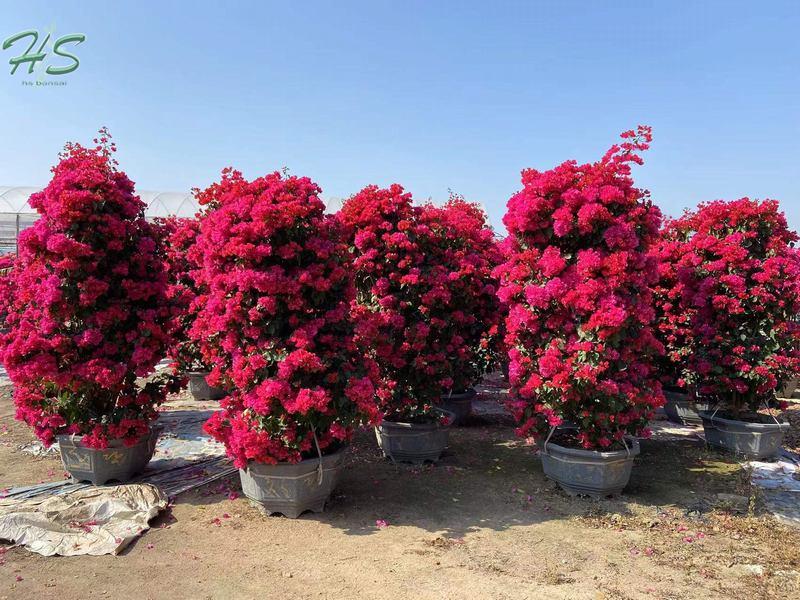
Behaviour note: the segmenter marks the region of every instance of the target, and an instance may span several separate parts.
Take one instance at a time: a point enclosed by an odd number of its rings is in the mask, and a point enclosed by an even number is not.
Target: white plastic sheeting
[[[85,488],[63,495],[39,497],[20,501],[16,499],[0,500],[0,538],[25,547],[29,550],[45,556],[59,555],[64,556],[117,554],[150,527],[148,522],[168,507],[168,498],[157,486],[149,484],[131,484],[127,485]]]
[[[750,470],[752,484],[761,488],[766,508],[779,520],[794,527],[800,527],[800,456],[784,449],[780,451],[774,461],[751,461],[745,464],[745,468]]]

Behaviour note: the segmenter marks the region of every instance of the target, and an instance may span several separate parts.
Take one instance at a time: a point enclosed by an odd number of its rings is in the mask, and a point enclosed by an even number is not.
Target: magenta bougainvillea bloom
[[[11,272],[15,258],[15,254],[9,253],[0,255],[0,333],[5,327],[5,320],[8,310],[8,303],[10,299],[11,291]]]
[[[192,326],[192,338],[199,340],[205,362],[213,367],[208,380],[213,385],[225,385],[234,391],[221,402],[223,408],[204,425],[207,432],[224,443],[236,466],[244,468],[250,460],[270,464],[283,461],[295,462],[323,451],[349,439],[355,427],[380,420],[375,395],[378,373],[377,365],[357,350],[348,311],[354,292],[347,264],[346,247],[339,237],[335,220],[325,216],[319,188],[310,179],[275,173],[247,182],[238,171],[224,170],[222,180],[197,195],[207,208],[191,255],[199,268],[195,271],[203,305]]]
[[[655,335],[664,346],[665,352],[656,359],[662,385],[673,389],[691,391],[687,387],[687,371],[695,343],[694,322],[698,308],[692,304],[688,288],[688,280],[686,276],[678,277],[690,248],[685,242],[685,236],[676,229],[673,221],[669,221],[662,228],[658,242],[651,248],[651,253],[658,263],[658,280],[653,286],[654,307],[656,312]]]
[[[506,262],[496,270],[501,279],[500,299],[508,304],[507,333],[510,360],[511,408],[519,423],[519,435],[547,435],[553,427],[567,421],[577,426],[577,442],[589,449],[621,448],[624,435],[647,435],[646,426],[655,409],[664,402],[652,358],[664,350],[653,334],[654,311],[650,286],[656,282],[656,260],[648,253],[658,234],[660,214],[645,191],[636,188],[631,177],[631,163],[642,163],[639,153],[647,148],[651,139],[649,127],[623,133],[623,142],[612,147],[599,162],[581,165],[571,160],[548,171],[525,170],[522,174],[523,189],[510,199],[504,221],[510,234],[504,243]]]
[[[685,305],[691,309],[691,333],[693,340],[684,371],[685,380],[696,386],[699,393],[727,403],[737,413],[746,406],[755,409],[774,398],[774,390],[800,370],[800,327],[797,320],[800,313],[800,257],[793,245],[799,239],[789,228],[776,200],[759,201],[743,198],[732,202],[716,201],[702,204],[670,225],[671,238],[683,245],[675,269],[681,287]]]
[[[385,189],[369,186],[346,201],[338,215],[348,234],[358,295],[352,311],[360,345],[373,353],[380,366],[385,388],[380,396],[385,417],[394,420],[430,419],[443,392],[455,389],[460,391],[473,383],[490,355],[490,337],[496,334],[499,312],[491,270],[498,253],[490,230],[479,207],[455,198],[444,207],[413,206],[411,195],[395,184]]]
[[[499,332],[503,315],[497,293],[498,283],[492,272],[500,262],[501,254],[492,229],[487,225],[485,212],[476,204],[467,202],[461,197],[453,195],[443,207],[426,204],[420,212],[419,221],[430,229],[430,234],[421,238],[428,265],[427,273],[434,287],[440,287],[448,292],[445,300],[432,306],[429,317],[443,320],[444,324],[442,332],[447,340],[447,364],[452,382],[445,392],[463,392],[477,383],[484,374],[498,366],[499,353],[502,342]]]
[[[125,173],[118,170],[112,156],[114,147],[104,129],[93,148],[68,143],[46,189],[30,197],[30,203],[42,216],[34,225],[19,235],[19,255],[11,276],[11,293],[8,301],[7,332],[0,337],[1,358],[13,383],[17,418],[29,424],[46,445],[61,433],[84,434],[83,443],[89,447],[106,448],[109,439],[122,439],[128,446],[136,443],[147,430],[172,382],[167,376],[154,378],[140,388],[135,379],[151,375],[169,343],[173,315],[167,299],[167,280],[156,243],[157,232],[144,218],[144,207]]]
[[[202,372],[209,370],[204,364],[198,341],[190,338],[189,333],[196,316],[203,308],[199,303],[205,296],[200,292],[193,273],[195,267],[189,256],[199,230],[199,218],[180,218],[172,216],[157,220],[165,256],[164,268],[168,276],[168,298],[178,312],[173,333],[173,339],[167,353],[177,371],[181,373],[196,371]]]

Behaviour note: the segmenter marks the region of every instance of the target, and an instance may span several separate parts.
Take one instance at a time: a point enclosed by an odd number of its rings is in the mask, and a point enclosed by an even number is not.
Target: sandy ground
[[[365,432],[355,441],[340,486],[323,514],[307,513],[297,520],[264,516],[240,496],[238,478],[180,495],[169,512],[155,520],[151,530],[119,556],[45,558],[19,548],[0,547],[0,599],[89,599],[93,598],[180,599],[226,598],[447,599],[569,599],[800,598],[800,531],[786,528],[759,512],[759,500],[737,463],[692,441],[645,441],[630,485],[622,499],[599,501],[569,497],[544,478],[533,448],[514,436],[512,427],[500,417],[486,417],[452,432],[449,452],[436,467],[395,466],[379,457],[373,434]],[[28,429],[13,420],[8,388],[0,392],[0,487],[59,479],[65,475],[57,458],[34,458],[17,450],[33,438]],[[377,520],[387,521],[388,527],[378,528]]]

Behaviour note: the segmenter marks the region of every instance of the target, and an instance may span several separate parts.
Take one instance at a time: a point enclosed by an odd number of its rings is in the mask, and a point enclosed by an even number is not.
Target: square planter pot
[[[239,469],[244,494],[269,514],[280,513],[290,518],[296,518],[306,511],[323,512],[327,500],[338,482],[346,449],[342,448],[338,451],[322,457],[322,474],[320,479],[320,458],[312,458],[296,463],[281,463],[273,465],[251,462],[246,469]]]
[[[451,425],[462,425],[471,414],[472,410],[472,400],[478,394],[473,387],[462,393],[443,394],[437,407],[453,414],[454,418]]]
[[[640,449],[638,439],[627,439],[630,451],[620,450],[605,452],[563,447],[551,442],[541,447],[541,458],[545,475],[555,481],[570,495],[586,495],[597,498],[620,494],[629,481],[635,456],[639,455]]]
[[[394,462],[407,462],[415,464],[421,464],[427,462],[437,462],[448,443],[450,425],[444,425],[437,423],[409,423],[385,421],[375,428],[378,445],[385,457],[389,458]],[[450,417],[450,421],[454,420],[454,415],[448,411],[441,411]]]
[[[219,400],[228,395],[224,388],[210,386],[205,379],[210,372],[188,372],[187,376],[189,380],[189,390],[192,396],[196,400]]]
[[[88,481],[95,485],[100,485],[113,480],[126,483],[135,475],[143,471],[153,455],[158,437],[158,430],[154,428],[134,446],[126,447],[121,440],[110,440],[108,448],[100,449],[84,447],[81,442],[83,436],[59,435],[57,439],[64,468],[76,481]]]
[[[710,445],[753,459],[762,459],[774,456],[781,447],[785,434],[790,429],[790,424],[785,422],[777,423],[753,423],[723,418],[708,412],[700,412],[705,434],[706,442]]]
[[[700,411],[706,411],[710,409],[712,403],[696,400],[692,401],[689,394],[684,392],[677,392],[665,390],[664,394],[666,401],[663,408],[668,420],[675,423],[691,425],[701,425],[702,421],[699,414]]]

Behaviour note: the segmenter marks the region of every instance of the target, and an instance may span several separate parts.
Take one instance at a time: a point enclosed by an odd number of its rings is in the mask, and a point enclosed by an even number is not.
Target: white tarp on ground
[[[39,497],[22,501],[15,499],[0,500],[0,539],[8,540],[27,549],[45,556],[60,555],[64,556],[117,554],[149,527],[148,522],[168,506],[168,496],[152,484],[130,484],[126,485],[85,488],[63,495]]]
[[[800,527],[800,456],[785,450],[781,450],[774,462],[752,461],[745,463],[745,468],[750,469],[752,484],[761,488],[766,509],[783,523],[796,527]]]
[[[184,400],[176,400],[165,405],[158,421],[161,431],[155,454],[147,468],[134,484],[119,486],[96,486],[69,480],[13,487],[2,491],[0,502],[0,538],[25,547],[31,551],[46,555],[117,554],[148,527],[147,522],[166,507],[168,498],[237,472],[225,455],[224,446],[209,437],[202,429],[202,425],[219,406],[219,402]],[[23,450],[35,454],[45,450],[33,444]]]

